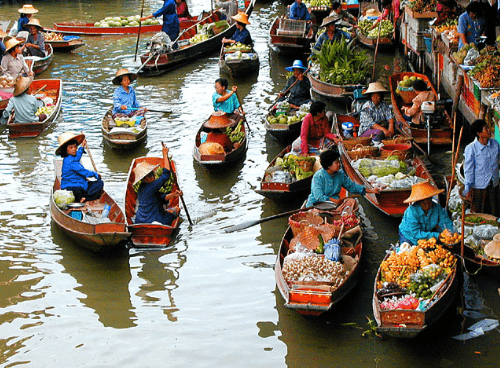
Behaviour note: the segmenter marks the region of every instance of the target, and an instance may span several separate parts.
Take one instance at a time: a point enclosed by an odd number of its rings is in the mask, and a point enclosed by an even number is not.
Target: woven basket
[[[384,145],[405,144],[411,144],[411,142],[413,139],[413,137],[408,137],[397,135],[390,139],[381,140]]]
[[[308,211],[306,212],[299,212],[290,216],[288,220],[289,224],[292,229],[293,235],[297,236],[305,229],[314,225],[319,225],[324,222],[322,217],[317,214]]]
[[[354,137],[352,138],[344,139],[343,142],[344,145],[347,150],[351,150],[355,149],[356,146],[360,145],[365,146],[369,146],[373,138],[369,137]]]
[[[397,87],[397,91],[398,91],[400,96],[405,104],[411,104],[413,99],[415,98],[417,94],[413,89],[412,87],[401,89],[403,87]]]
[[[395,144],[393,145],[386,145],[381,147],[380,150],[380,157],[384,159],[390,156],[398,156],[399,159],[403,161],[408,158],[411,151],[411,144]]]
[[[309,172],[313,170],[313,168],[315,161],[311,160],[305,160],[295,159],[295,161],[299,167],[301,167],[305,172]]]
[[[363,146],[359,145],[355,147],[355,150],[349,151],[347,151],[347,152],[349,156],[352,160],[356,160],[361,158],[370,157],[378,157],[379,155],[379,151],[378,147],[372,146]]]
[[[335,235],[335,227],[331,224],[323,224],[321,225],[309,226],[305,228],[296,236],[290,241],[290,249],[295,251],[297,243],[301,244],[307,248],[313,250],[319,247],[319,240],[318,235],[321,234],[324,242],[325,243],[332,239]]]

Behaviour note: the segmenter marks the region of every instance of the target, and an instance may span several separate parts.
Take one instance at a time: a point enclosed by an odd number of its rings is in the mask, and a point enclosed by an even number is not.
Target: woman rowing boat
[[[128,69],[124,68],[118,70],[115,77],[112,82],[115,85],[121,86],[115,89],[113,100],[113,118],[137,116],[144,116],[147,109],[141,106],[137,100],[134,88],[131,86],[131,82],[137,79],[137,74],[128,71]]]

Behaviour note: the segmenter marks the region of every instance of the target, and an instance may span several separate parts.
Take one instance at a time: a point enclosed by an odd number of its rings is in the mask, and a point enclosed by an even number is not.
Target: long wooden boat
[[[272,168],[275,167],[277,159],[282,158],[291,151],[292,146],[290,144],[276,156],[271,162],[267,168],[260,183],[260,189],[254,190],[258,193],[268,198],[278,201],[285,201],[307,196],[310,192],[311,188],[312,176],[301,180],[297,180],[293,182],[275,182],[267,180],[266,174],[273,172]]]
[[[428,307],[424,310],[412,309],[381,309],[380,304],[381,301],[377,294],[377,286],[381,279],[381,268],[379,268],[375,280],[372,304],[374,316],[378,326],[376,330],[383,335],[403,339],[409,339],[414,338],[435,323],[447,310],[455,301],[460,286],[459,278],[457,274],[457,265],[456,261],[442,287],[437,290],[436,294],[431,297]],[[387,254],[384,259],[385,260],[391,255]]]
[[[303,119],[297,122],[290,124],[285,124],[275,123],[271,124],[268,119],[276,116],[271,112],[269,112],[264,123],[265,128],[268,133],[280,142],[285,143],[289,143],[300,135],[301,128]]]
[[[238,77],[248,76],[250,75],[259,69],[260,63],[259,58],[257,52],[253,49],[249,52],[242,53],[242,57],[237,59],[230,57],[231,53],[226,52],[224,45],[222,45],[219,61],[219,67],[221,72],[228,74],[233,78]]]
[[[196,27],[186,29],[179,37],[179,48],[165,53],[156,53],[151,50],[144,53],[140,56],[142,68],[139,72],[146,76],[160,75],[172,69],[185,64],[194,60],[205,54],[212,52],[220,48],[222,39],[231,37],[236,29],[236,23],[233,23],[226,29],[203,41],[193,44],[189,44],[189,39],[196,35]],[[216,22],[223,19],[223,15],[220,11],[216,10],[206,17],[197,24],[201,25]],[[252,0],[246,10],[246,14],[250,15],[256,0]]]
[[[437,93],[429,79],[429,78],[422,74],[407,72],[393,74],[389,78],[391,97],[393,108],[396,120],[402,122],[402,128],[401,133],[407,136],[412,136],[417,144],[427,144],[428,140],[428,133],[427,129],[417,128],[411,127],[409,123],[403,118],[402,109],[403,106],[411,106],[413,103],[406,104],[396,92],[398,85],[398,83],[406,77],[419,77],[426,82],[431,91],[437,96]],[[451,145],[453,140],[452,122],[448,113],[444,109],[444,119],[439,127],[431,129],[430,136],[431,144],[438,145]]]
[[[353,288],[356,284],[358,280],[363,247],[362,244],[362,231],[359,225],[344,232],[341,238],[342,260],[349,272],[343,281],[337,286],[330,282],[308,281],[287,281],[283,272],[284,268],[285,257],[293,252],[291,245],[294,236],[292,228],[288,227],[282,239],[276,261],[275,266],[275,276],[277,286],[285,302],[285,307],[294,310],[303,315],[310,316],[317,316],[323,313],[330,311],[334,305],[346,296]],[[319,214],[326,219],[330,223],[331,220],[341,216],[334,211],[324,211]]]
[[[37,137],[55,121],[59,115],[62,101],[62,81],[59,79],[40,79],[38,80],[34,80],[30,86],[29,92],[32,93],[44,87],[41,92],[47,97],[50,97],[53,101],[54,108],[44,121],[29,123],[15,123],[15,112],[11,114],[7,123],[7,126],[9,130],[9,138],[32,137]]]
[[[270,31],[270,42],[272,47],[276,50],[281,52],[298,53],[308,52],[310,49],[310,45],[314,40],[314,32],[312,27],[307,29],[306,21],[288,19],[281,17],[277,17],[272,24]]]
[[[85,44],[82,40],[78,39],[67,39],[69,40],[51,41],[45,41],[46,43],[51,45],[53,49],[54,52],[69,52],[81,47],[85,45]],[[73,37],[71,36],[64,36],[67,37]]]
[[[409,204],[402,202],[409,197],[411,193],[411,188],[406,189],[385,189],[377,193],[366,193],[365,198],[377,208],[387,215],[395,217],[402,217]],[[353,167],[354,160],[348,154],[343,142],[343,135],[341,125],[344,121],[354,122],[354,125],[359,124],[356,119],[351,116],[337,114],[334,118],[333,127],[338,135],[342,138],[338,145],[341,155],[341,159],[345,173],[355,182],[368,188],[374,188],[371,184],[358,170]],[[424,161],[419,157],[415,155],[414,157],[406,160],[407,164],[410,165],[416,169],[415,175],[423,179],[428,180],[436,187],[436,183],[426,167]]]
[[[129,238],[130,234],[127,230],[124,214],[121,209],[111,197],[104,191],[99,199],[85,202],[83,207],[77,208],[62,209],[57,206],[54,200],[53,195],[55,191],[60,189],[61,179],[62,159],[55,159],[54,162],[56,175],[50,199],[50,209],[52,219],[59,228],[75,242],[84,247],[95,252],[108,252],[124,246],[124,242]],[[109,205],[111,208],[107,219],[102,219],[101,214],[105,205]]]
[[[368,37],[361,32],[358,27],[356,32],[359,42],[365,46],[371,49],[376,49],[377,45],[377,38],[372,38]],[[396,45],[393,38],[385,36],[379,38],[378,43],[378,51],[385,51],[393,49]]]
[[[31,69],[35,75],[38,75],[44,71],[48,68],[53,59],[53,49],[50,44],[46,43],[45,46],[45,57],[41,58],[36,56],[25,56],[25,60],[27,64]]]
[[[355,85],[337,85],[321,81],[314,73],[308,73],[307,75],[311,83],[311,87],[312,91],[325,98],[334,100],[345,99],[353,95],[355,89],[361,88],[359,84]]]
[[[104,139],[112,148],[124,150],[134,148],[146,140],[147,136],[147,121],[145,115],[141,120],[140,124],[133,127],[127,126],[127,125],[119,127],[113,118],[112,109],[111,107],[105,114],[102,120],[101,129]]]
[[[169,246],[176,233],[180,224],[180,217],[176,218],[171,225],[153,224],[135,224],[133,220],[136,214],[137,202],[137,193],[133,187],[134,177],[133,169],[141,162],[146,162],[153,165],[159,165],[162,167],[166,167],[164,158],[154,157],[140,157],[133,160],[130,167],[128,175],[124,201],[126,222],[131,235],[130,239],[135,247],[146,248],[152,248],[165,247]],[[169,207],[179,206],[179,198],[175,197],[169,202]],[[171,161],[172,166],[171,170],[176,176],[176,168],[175,163]],[[177,184],[174,180],[173,190],[178,190]]]
[[[202,124],[196,135],[194,148],[193,149],[193,157],[197,162],[207,169],[218,169],[237,162],[245,157],[248,147],[248,136],[246,120],[244,116],[237,114],[227,115],[232,122],[231,126],[234,127],[241,123],[241,130],[244,134],[244,137],[241,143],[234,144],[232,150],[227,152],[214,154],[205,154],[199,150],[202,143],[202,136],[210,133],[211,129],[205,127],[205,123]]]

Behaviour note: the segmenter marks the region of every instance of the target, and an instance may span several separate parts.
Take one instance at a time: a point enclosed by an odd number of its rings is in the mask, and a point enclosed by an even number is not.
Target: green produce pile
[[[140,22],[140,15],[136,15],[127,17],[123,16],[107,17],[104,19],[94,23],[94,27],[138,27]],[[155,19],[149,19],[142,22],[142,25],[157,25],[161,24],[159,20]]]
[[[312,171],[304,171],[297,162],[304,161],[313,161],[313,164],[316,160],[316,157],[307,156],[303,156],[305,157],[289,154],[283,158],[277,157],[274,167],[280,167],[284,170],[290,172],[297,180],[301,180],[310,177],[315,173]]]
[[[159,190],[159,193],[164,194],[168,194],[172,191],[173,187],[174,180],[174,176],[171,174],[168,179],[164,184]],[[163,173],[163,167],[159,166],[154,172],[155,176],[155,180],[159,178],[160,178]],[[142,182],[142,180],[141,180],[133,186],[134,191],[137,192]]]
[[[242,129],[242,120],[240,120],[236,127],[232,128],[233,127],[227,127],[226,129],[226,133],[229,137],[232,143],[242,143],[245,137],[245,133]]]
[[[329,0],[308,0],[303,2],[305,3],[305,4],[308,8],[313,7],[325,7],[330,8],[331,6],[331,1]]]
[[[53,112],[54,108],[54,106],[45,106],[38,108],[37,113],[36,111],[35,115],[38,116],[43,113],[47,115],[48,116]]]
[[[253,49],[252,48],[250,45],[246,45],[239,42],[234,44],[233,44],[224,48],[224,51],[227,53],[239,51],[244,52],[249,52]]]
[[[195,44],[206,40],[210,38],[209,35],[205,34],[196,34],[196,35],[190,38],[189,41],[190,44]]]
[[[358,26],[362,34],[370,38],[377,38],[378,36],[379,24],[373,29],[371,29],[376,20],[367,19],[363,19],[358,22]],[[384,37],[391,36],[394,31],[393,23],[389,20],[382,20],[380,27],[380,37]]]
[[[271,124],[286,124],[291,125],[296,123],[301,122],[307,113],[303,112],[300,112],[296,115],[282,115],[276,116],[272,114],[268,115],[267,117],[267,121]]]
[[[74,202],[75,198],[72,191],[64,190],[56,190],[53,195],[53,199],[58,208],[65,208],[66,205]]]
[[[363,176],[367,178],[372,175],[377,175],[375,176],[381,177],[400,172],[405,172],[407,169],[407,165],[404,161],[400,161],[397,156],[389,156],[384,160],[380,160],[365,158],[359,160],[359,166],[358,170]]]
[[[366,51],[357,48],[343,40],[336,42],[325,42],[322,46],[319,52],[313,49],[313,54],[311,58],[313,65],[312,70],[319,70],[318,75],[320,80],[324,82],[339,85],[348,85],[364,83],[369,75],[370,64],[369,57]]]
[[[499,226],[499,223],[495,220],[488,220],[480,216],[469,215],[471,216],[465,216],[465,221],[468,222],[476,224],[485,225]]]
[[[443,268],[436,264],[429,264],[411,276],[411,281],[408,287],[408,291],[415,293],[416,297],[419,298],[427,299],[431,298],[434,293],[430,288],[435,285],[440,281],[445,279],[447,274]]]
[[[456,62],[461,65],[463,64],[468,51],[472,48],[476,48],[475,44],[474,43],[470,43],[466,45],[465,45],[459,50],[453,53],[452,55],[455,61]]]

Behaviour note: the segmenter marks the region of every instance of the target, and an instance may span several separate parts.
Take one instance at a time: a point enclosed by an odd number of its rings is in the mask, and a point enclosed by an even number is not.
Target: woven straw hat
[[[225,128],[229,126],[234,125],[234,122],[230,119],[229,118],[225,112],[221,111],[217,111],[213,113],[212,114],[208,121],[204,123],[204,126],[211,129]]]
[[[43,31],[44,28],[41,25],[39,20],[35,18],[31,18],[30,21],[23,26],[25,29],[29,29],[30,26],[34,26],[34,27],[38,28],[39,31]]]
[[[131,72],[127,69],[125,68],[124,68],[117,70],[115,78],[111,82],[115,85],[120,85],[121,79],[122,76],[127,75],[129,76],[131,82],[132,82],[137,79],[137,74]]]
[[[301,60],[294,60],[294,61],[292,65],[293,66],[287,67],[284,69],[288,71],[293,71],[293,69],[301,69],[302,71],[307,70],[307,68],[303,66],[303,64]]]
[[[237,12],[239,13],[231,17],[233,19],[237,22],[249,25],[250,24],[248,20],[248,15],[242,12]]]
[[[364,91],[363,95],[364,94],[365,95],[373,93],[386,93],[390,92],[386,89],[384,87],[381,82],[372,82],[374,83],[370,83],[368,89]]]
[[[20,95],[26,91],[30,86],[33,81],[33,77],[21,77],[23,76],[19,77],[15,84],[13,95],[15,97]]]
[[[498,242],[494,240],[494,241],[489,242],[484,248],[484,253],[491,258],[500,259],[500,242]]]
[[[367,10],[365,14],[366,17],[378,17],[383,13],[375,9],[371,8]]]
[[[411,193],[410,197],[403,201],[405,203],[410,203],[415,202],[429,198],[444,192],[444,190],[435,188],[428,180],[423,182],[412,185]]]
[[[85,135],[83,133],[79,134],[76,133],[72,131],[69,131],[62,134],[58,137],[59,146],[56,150],[54,154],[59,155],[61,154],[61,150],[64,145],[73,139],[77,141],[78,145],[80,145],[83,141],[85,139]]]
[[[38,12],[38,11],[33,5],[29,4],[24,4],[22,8],[18,9],[18,12],[24,14],[34,14]]]
[[[150,173],[157,169],[159,166],[159,164],[153,165],[155,164],[150,164],[146,162],[140,162],[133,170],[134,176],[134,180],[133,185],[135,185]]]
[[[4,54],[8,53],[9,51],[18,45],[22,44],[25,41],[20,40],[16,38],[12,38],[5,42],[5,44],[6,50]]]
[[[320,27],[325,27],[333,23],[334,24],[336,24],[342,20],[335,16],[330,16],[325,18],[324,18]]]

